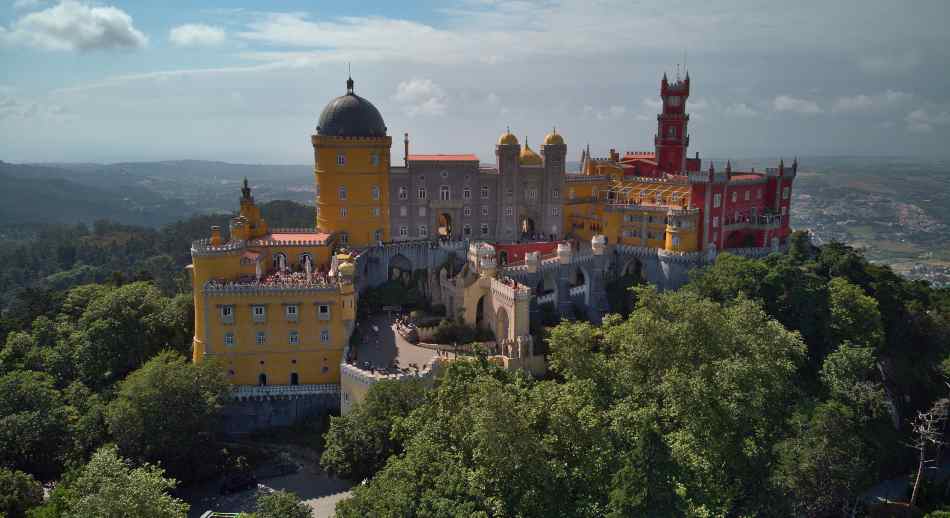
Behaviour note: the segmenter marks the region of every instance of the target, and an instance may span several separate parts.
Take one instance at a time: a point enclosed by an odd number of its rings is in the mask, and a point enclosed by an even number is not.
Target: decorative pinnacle
[[[354,82],[351,76],[350,69],[350,64],[348,61],[347,65],[348,71],[348,78],[346,84],[347,94],[353,94],[354,90]]]

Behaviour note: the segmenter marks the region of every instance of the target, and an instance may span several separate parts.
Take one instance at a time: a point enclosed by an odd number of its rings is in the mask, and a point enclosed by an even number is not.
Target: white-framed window
[[[790,188],[786,186],[786,187],[783,188],[782,193],[782,199],[788,199],[789,197],[790,192]]]
[[[373,201],[374,200],[379,200],[380,198],[380,189],[378,186],[374,185],[371,189],[371,193]]]
[[[471,199],[471,188],[467,187],[466,186],[463,190],[463,200],[467,200]]]
[[[290,330],[288,336],[288,343],[292,345],[296,345],[299,344],[299,335],[298,331],[294,330]]]
[[[337,156],[337,166],[341,166],[345,165],[346,161],[346,158],[344,153],[338,153]]]
[[[480,195],[481,199],[488,199],[489,197],[489,187],[484,185],[480,187]]]
[[[266,319],[266,307],[262,305],[252,305],[252,318],[254,322],[264,322]]]
[[[418,228],[418,233],[419,237],[427,237],[428,235],[428,229],[426,225],[419,225]]]
[[[713,228],[718,228],[719,226],[719,217],[714,215],[712,223]]]
[[[537,198],[537,189],[531,188],[533,189],[528,189],[526,192],[526,199],[530,201],[536,200]]]
[[[234,334],[230,332],[224,334],[224,344],[227,346],[233,346],[234,344]]]
[[[425,187],[419,187],[417,193],[417,198],[420,199],[426,199],[427,193]]]
[[[552,207],[551,210],[551,215],[554,216],[560,216],[560,208],[558,207]]]
[[[258,331],[256,334],[256,344],[260,345],[264,345],[266,342],[266,333],[262,331]]]
[[[401,206],[399,212],[401,217],[406,217],[408,214],[408,207],[406,206]]]
[[[343,217],[347,217],[348,215],[348,208],[346,207],[341,207],[340,210],[340,216]]]
[[[408,237],[409,233],[408,226],[400,226],[399,231],[399,236],[404,238]]]
[[[318,304],[317,309],[317,316],[319,320],[330,320],[330,308],[328,304]]]
[[[234,305],[223,305],[220,309],[220,314],[222,322],[227,323],[234,323]]]
[[[402,200],[406,200],[408,197],[408,189],[404,186],[400,186],[398,189],[398,199]]]
[[[749,190],[745,190],[744,195],[744,199],[745,201],[749,201],[751,198],[751,191]]]
[[[737,192],[733,191],[731,194],[731,202],[735,203],[737,200]]]
[[[443,185],[441,186],[440,187],[440,200],[443,201],[449,201],[451,198],[449,185]]]
[[[675,235],[671,236],[671,241],[673,246],[679,246],[680,244],[680,236],[678,235]]]
[[[376,166],[380,164],[380,154],[375,152],[370,155],[370,161],[371,165]]]
[[[418,207],[418,216],[423,217],[427,216],[426,215],[426,207],[422,206]]]
[[[463,208],[463,212],[464,216],[469,217],[472,215],[472,209],[470,206],[466,206]]]
[[[371,213],[373,217],[379,217],[381,214],[381,209],[378,207],[372,207],[371,209]]]
[[[721,206],[721,193],[715,193],[713,197],[713,208],[717,208]]]
[[[489,234],[489,228],[488,224],[483,223],[480,227],[481,234],[484,236]]]
[[[552,199],[558,199],[560,198],[560,194],[559,189],[553,189],[552,192]]]
[[[328,329],[322,329],[320,335],[320,341],[323,343],[329,343],[330,339],[330,334]]]
[[[513,216],[513,208],[511,207],[505,207],[504,212],[505,216]]]
[[[470,224],[467,224],[463,225],[463,235],[468,236],[470,236],[472,232],[472,229]]]
[[[345,186],[340,186],[338,190],[338,196],[339,200],[347,200],[348,196],[347,194],[347,190]]]
[[[481,206],[481,214],[483,217],[487,217],[489,214],[489,210],[488,206]]]
[[[298,306],[295,304],[290,304],[285,307],[285,313],[287,320],[296,321],[298,316]]]

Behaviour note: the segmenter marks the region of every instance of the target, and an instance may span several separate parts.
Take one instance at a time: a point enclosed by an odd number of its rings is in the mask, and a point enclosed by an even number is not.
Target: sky
[[[394,140],[393,159],[402,158],[402,133],[409,132],[412,153],[476,153],[483,162],[494,162],[494,143],[506,127],[536,149],[552,127],[565,137],[572,161],[588,143],[592,152],[652,150],[661,77],[690,71],[690,152],[717,158],[841,155],[945,157],[950,155],[950,1],[942,0],[893,1],[857,0],[774,2],[748,1],[482,0],[333,2],[212,0],[182,1],[0,0],[0,125],[0,160],[11,162],[101,162],[200,159],[250,163],[312,163],[311,135],[325,103],[344,93],[348,63],[359,94],[377,105]]]

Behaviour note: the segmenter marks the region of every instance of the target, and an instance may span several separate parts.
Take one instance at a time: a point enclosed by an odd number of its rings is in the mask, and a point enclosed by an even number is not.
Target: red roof
[[[411,154],[407,156],[409,161],[478,161],[478,157],[473,154]]]

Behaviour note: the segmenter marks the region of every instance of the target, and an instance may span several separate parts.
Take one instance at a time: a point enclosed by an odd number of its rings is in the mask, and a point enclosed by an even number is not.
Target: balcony
[[[741,215],[737,218],[727,218],[724,222],[723,227],[724,231],[730,231],[748,229],[763,230],[767,230],[780,228],[783,224],[784,216],[773,214],[766,214],[755,216]]]

